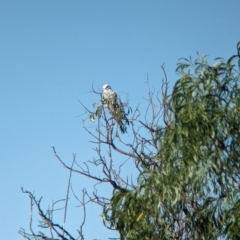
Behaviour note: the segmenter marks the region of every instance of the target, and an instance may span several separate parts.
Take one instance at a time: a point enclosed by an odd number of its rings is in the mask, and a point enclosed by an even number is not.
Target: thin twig
[[[69,197],[69,191],[71,182],[72,170],[70,170],[70,172],[68,182],[66,197],[64,211],[63,227],[63,229],[65,229],[66,221],[67,209]],[[75,162],[76,155],[74,153],[73,155],[73,159],[72,163],[71,168],[72,169]],[[64,233],[63,231],[63,235],[64,237]]]

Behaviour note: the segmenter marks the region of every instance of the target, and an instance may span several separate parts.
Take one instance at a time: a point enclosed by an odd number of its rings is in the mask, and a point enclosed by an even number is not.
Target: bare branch
[[[68,182],[66,197],[64,211],[64,216],[63,225],[63,229],[65,228],[66,222],[67,209],[69,197],[69,191],[71,182],[72,170],[70,170],[70,172]],[[75,162],[76,155],[74,153],[73,155],[73,159],[72,163],[71,168],[72,169]],[[64,233],[63,231],[63,235],[64,237]]]
[[[66,240],[71,239],[69,240],[74,240],[74,239],[71,235],[71,234],[58,224],[56,224],[45,214],[43,212],[40,206],[42,197],[37,201],[36,199],[31,192],[28,191],[21,188],[22,192],[28,194],[28,195],[31,200],[31,202],[35,204],[38,210],[39,215],[43,221],[41,222],[40,223],[40,227],[47,228],[52,228],[52,229],[56,234],[59,238],[60,236],[62,240]],[[46,236],[41,232],[40,232],[37,234],[32,231],[32,234],[29,234],[25,233],[25,230],[22,230],[18,232],[23,236],[28,239],[30,239],[30,237],[34,237],[36,239],[40,238],[41,239],[50,239]],[[64,237],[65,234],[68,238],[68,239]],[[64,232],[64,235],[60,233],[60,230],[63,234]]]

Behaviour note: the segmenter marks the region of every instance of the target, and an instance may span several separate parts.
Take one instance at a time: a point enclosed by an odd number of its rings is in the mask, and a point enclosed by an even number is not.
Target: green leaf
[[[94,114],[90,114],[89,119],[91,122],[94,122],[95,119]]]

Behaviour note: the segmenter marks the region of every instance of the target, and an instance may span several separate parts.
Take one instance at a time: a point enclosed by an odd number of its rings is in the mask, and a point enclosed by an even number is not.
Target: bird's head
[[[110,85],[108,84],[104,84],[103,86],[103,90],[106,90],[111,89]]]

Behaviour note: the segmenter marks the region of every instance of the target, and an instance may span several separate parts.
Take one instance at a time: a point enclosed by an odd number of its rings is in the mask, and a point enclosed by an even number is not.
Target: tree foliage
[[[109,183],[113,188],[113,192],[110,198],[98,196],[95,192],[93,196],[87,195],[91,201],[101,205],[103,209],[102,217],[105,226],[118,231],[121,240],[150,239],[238,239],[240,226],[240,143],[240,73],[238,68],[235,64],[236,60],[240,61],[240,42],[238,46],[238,55],[231,56],[227,61],[218,57],[213,65],[209,64],[205,56],[199,56],[195,61],[191,59],[181,59],[177,66],[178,79],[173,88],[172,93],[168,94],[168,81],[163,67],[164,77],[160,91],[156,93],[148,87],[148,106],[144,115],[141,115],[138,106],[132,114],[124,108],[124,117],[128,119],[123,125],[128,129],[128,138],[118,134],[119,125],[113,117],[109,116],[108,110],[101,101],[94,111],[88,110],[91,120],[97,123],[96,132],[91,132],[86,126],[86,121],[82,121],[85,129],[95,140],[97,157],[90,164],[101,167],[103,176],[97,177],[92,175],[89,169],[75,169],[75,165],[67,166],[55,152],[56,156],[63,166],[74,172],[91,178],[100,183]],[[117,158],[124,157],[133,162],[137,173],[136,181],[131,180],[114,169],[115,156],[113,152],[119,153]],[[66,232],[63,239],[70,239]],[[79,234],[79,238],[83,240],[83,234]],[[102,148],[107,152],[102,154]]]

